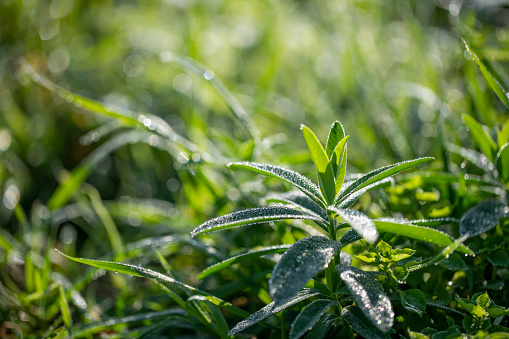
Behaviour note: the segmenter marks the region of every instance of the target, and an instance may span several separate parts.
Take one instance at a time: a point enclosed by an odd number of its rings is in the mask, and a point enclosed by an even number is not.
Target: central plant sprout
[[[342,323],[345,331],[351,332],[350,326],[365,337],[383,337],[390,332],[394,321],[394,312],[389,298],[376,275],[385,275],[388,284],[398,290],[398,283],[404,283],[409,273],[433,263],[438,263],[455,250],[472,255],[472,251],[461,243],[467,238],[461,238],[455,241],[444,233],[424,226],[427,220],[420,220],[415,222],[386,218],[373,220],[363,213],[350,208],[361,195],[370,190],[392,183],[392,176],[412,167],[433,159],[429,157],[416,159],[386,166],[362,175],[350,176],[346,175],[348,139],[340,122],[332,123],[325,149],[311,129],[302,124],[301,129],[318,174],[318,186],[300,173],[275,165],[247,162],[229,163],[231,169],[245,169],[279,179],[294,186],[297,190],[271,197],[268,201],[280,203],[284,205],[255,208],[235,212],[209,220],[191,231],[193,236],[226,229],[271,221],[290,219],[300,219],[311,220],[324,230],[326,236],[307,236],[290,246],[284,245],[255,250],[233,257],[208,268],[199,275],[200,279],[243,259],[264,255],[284,252],[274,268],[268,282],[269,293],[273,301],[236,325],[227,335],[232,335],[303,300],[313,297],[318,297],[301,311],[293,323],[290,333],[290,338],[299,338],[309,330],[315,335],[324,336],[335,324]],[[351,260],[348,254],[340,251],[347,245],[362,239],[370,245],[376,244],[379,238],[379,232],[387,232],[429,242],[446,247],[439,255],[424,262],[409,262],[405,265],[395,265],[396,261],[409,257],[413,254],[413,250],[393,250],[388,246],[373,246],[372,260],[365,260],[369,255],[359,258],[379,265],[381,272],[367,272],[350,265]],[[399,296],[404,307],[409,310],[426,308],[426,304],[422,305],[409,305],[403,301],[406,295],[401,289]],[[347,227],[352,227],[341,238],[337,239],[338,230]],[[314,278],[325,269],[325,284]],[[421,301],[420,295],[415,300]],[[327,313],[330,308],[335,311]]]

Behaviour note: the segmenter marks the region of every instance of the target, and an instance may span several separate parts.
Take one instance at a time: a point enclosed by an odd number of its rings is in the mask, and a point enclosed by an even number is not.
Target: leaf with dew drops
[[[197,227],[190,233],[193,237],[197,235],[236,227],[271,221],[289,219],[302,219],[313,220],[319,222],[323,220],[314,214],[309,214],[297,209],[284,206],[272,206],[270,207],[254,208],[235,212],[209,220]]]
[[[327,223],[327,215],[324,209],[322,208],[306,195],[300,191],[296,190],[291,191],[283,193],[272,194],[263,200],[267,203],[274,202],[291,204],[292,205],[307,212],[311,212],[316,214],[322,218],[325,223]]]
[[[423,157],[425,158],[420,158],[401,162],[382,167],[372,171],[364,175],[349,185],[346,189],[339,192],[334,201],[335,205],[345,199],[349,195],[356,191],[361,189],[375,182],[389,177],[415,166],[434,159],[435,158],[429,157]]]
[[[409,220],[392,218],[381,218],[373,220],[379,232],[386,232],[401,235],[410,238],[431,243],[442,246],[448,246],[454,243],[454,241],[450,236],[445,233],[435,229],[423,226],[419,226],[408,223]],[[474,253],[471,249],[461,243],[457,250],[466,254],[473,255]]]
[[[482,125],[469,115],[463,114],[463,118],[469,130],[473,140],[477,145],[488,158],[492,162],[494,162],[497,148],[497,146],[485,129],[482,126]]]
[[[455,154],[470,162],[477,167],[486,172],[490,172],[494,170],[494,166],[491,160],[485,155],[481,153],[474,150],[465,148],[451,143],[446,145],[446,147],[448,152]]]
[[[382,286],[372,275],[366,273],[361,269],[351,266],[337,265],[336,268],[341,278],[345,283],[358,307],[362,312],[380,332],[386,333],[392,328],[394,320],[394,313],[389,299],[386,295]]]
[[[326,313],[313,327],[309,333],[307,334],[306,339],[321,339],[326,337],[328,333],[334,325],[339,319],[339,316],[335,314]]]
[[[368,243],[373,244],[377,241],[378,237],[378,232],[376,226],[370,218],[364,214],[358,211],[350,209],[341,209],[333,207],[329,207],[328,209],[336,213],[356,231],[360,235],[365,239]]]
[[[346,322],[359,334],[364,338],[377,339],[384,339],[386,336],[374,326],[358,308],[354,306],[347,306],[341,311],[341,315]]]
[[[314,296],[318,295],[320,293],[307,289],[303,289],[292,297],[292,298],[282,301],[275,300],[258,311],[252,314],[232,328],[228,334],[230,336],[235,334],[281,311],[298,303],[299,302]]]
[[[319,236],[311,236],[300,240],[293,244],[291,248],[286,251],[274,268],[269,281],[269,293],[273,300],[279,301],[283,301],[290,298],[303,288],[308,281],[314,277],[317,273],[326,268],[337,252],[342,246],[341,242],[328,240],[327,238]]]
[[[500,218],[509,217],[509,207],[506,202],[494,199],[488,199],[481,202],[467,211],[460,220],[460,234],[464,235],[468,233],[470,237],[478,235],[491,229],[497,226]]]
[[[282,253],[286,251],[291,245],[277,245],[256,250],[252,250],[246,253],[244,253],[234,256],[209,267],[204,270],[198,275],[197,279],[200,280],[236,263],[249,259],[258,257],[269,254]]]
[[[322,198],[318,187],[307,178],[301,174],[292,170],[269,164],[265,164],[250,162],[239,162],[237,163],[229,163],[227,167],[234,168],[241,168],[253,171],[254,172],[264,174],[279,179],[292,185],[299,189],[305,194],[311,198],[314,202],[323,207],[325,207],[325,203]]]
[[[323,299],[319,299],[312,302],[303,309],[298,315],[292,325],[290,332],[290,339],[297,339],[301,337],[309,330],[313,327],[313,326],[329,308],[335,306],[338,302]]]
[[[353,193],[349,195],[343,200],[336,203],[336,206],[343,209],[351,207],[357,200],[360,196],[369,191],[384,187],[390,186],[394,183],[394,179],[392,177],[388,177],[375,182],[358,190]]]
[[[159,283],[163,286],[166,284],[174,284],[186,290],[203,296],[208,299],[212,303],[240,316],[246,316],[248,313],[243,310],[238,308],[227,302],[208,293],[181,282],[168,276],[149,269],[137,266],[123,263],[108,261],[97,260],[82,258],[78,258],[67,255],[60,251],[55,249],[56,252],[71,260],[91,266],[104,269],[110,271],[122,273],[140,277],[148,278]]]

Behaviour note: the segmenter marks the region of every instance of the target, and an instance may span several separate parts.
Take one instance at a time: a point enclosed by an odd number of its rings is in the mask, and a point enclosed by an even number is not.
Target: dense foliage
[[[188,337],[331,338],[408,338],[509,338],[508,186],[509,182],[508,57],[507,7],[498,2],[337,0],[317,1],[143,1],[0,0],[0,290],[0,337],[55,337],[184,338]]]

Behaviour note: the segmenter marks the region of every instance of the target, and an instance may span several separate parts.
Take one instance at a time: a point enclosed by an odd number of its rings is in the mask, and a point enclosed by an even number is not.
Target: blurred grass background
[[[332,121],[340,119],[349,135],[349,168],[352,172],[368,170],[394,162],[422,156],[435,156],[434,169],[443,169],[438,123],[442,120],[448,142],[464,143],[468,135],[460,120],[461,113],[470,114],[489,127],[506,120],[505,110],[466,56],[460,37],[464,38],[505,81],[509,80],[504,70],[509,58],[509,9],[504,1],[335,0],[313,1],[162,0],[154,1],[0,0],[0,183],[3,195],[0,211],[3,238],[1,285],[24,295],[47,288],[51,281],[70,281],[82,271],[49,250],[55,246],[71,254],[93,258],[109,256],[124,245],[143,238],[185,233],[208,218],[253,203],[275,183],[239,173],[234,176],[223,165],[223,159],[282,163],[312,175],[312,167],[298,127],[302,122],[314,129],[323,141]],[[48,201],[58,186],[87,155],[128,128],[117,121],[89,113],[34,82],[19,65],[22,56],[34,69],[65,89],[103,103],[105,107],[115,107],[159,116],[175,131],[212,155],[215,161],[205,161],[196,153],[183,151],[172,156],[145,143],[130,144],[104,156],[66,207],[55,212],[47,208]],[[139,292],[124,282],[131,278],[113,276],[110,284],[92,285],[86,293],[83,323],[103,318],[103,313],[119,316],[142,309],[158,310],[164,308],[158,297],[148,291]],[[58,311],[30,308],[30,302],[10,300],[3,293],[0,320],[28,328],[46,328]],[[209,80],[219,78],[246,110],[259,137],[255,148],[248,129],[232,112],[224,98]],[[203,266],[204,255],[191,257],[193,247],[173,247],[175,269],[191,280]],[[191,63],[167,61],[168,51],[178,56],[191,58],[205,66],[206,74],[194,74]],[[27,286],[24,265],[30,256],[43,275]],[[275,241],[255,234],[242,240],[254,244]],[[17,246],[16,256],[8,255],[5,243]],[[122,235],[115,245],[115,231]],[[236,238],[236,246],[248,247]],[[294,236],[281,230],[279,235]],[[109,297],[112,288],[116,298]]]

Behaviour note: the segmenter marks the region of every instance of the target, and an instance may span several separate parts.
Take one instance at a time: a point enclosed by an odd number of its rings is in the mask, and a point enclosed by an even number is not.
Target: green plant
[[[473,254],[470,249],[461,244],[465,238],[454,241],[444,233],[406,221],[391,219],[370,219],[367,215],[350,208],[361,195],[368,191],[391,183],[391,176],[433,158],[422,158],[390,165],[370,172],[364,175],[346,176],[347,140],[342,125],[337,121],[332,124],[325,150],[316,136],[308,127],[302,126],[304,137],[317,171],[319,188],[300,173],[278,166],[248,162],[228,164],[230,168],[242,168],[270,176],[291,184],[300,190],[270,197],[270,201],[289,204],[293,206],[271,206],[238,211],[208,221],[193,230],[193,236],[230,228],[284,219],[302,219],[314,221],[322,230],[326,236],[310,236],[299,240],[289,247],[278,246],[246,253],[244,257],[285,251],[275,266],[268,282],[268,289],[273,302],[236,325],[228,334],[234,334],[305,299],[319,297],[302,310],[293,323],[290,338],[298,338],[311,328],[312,333],[325,333],[336,323],[343,323],[343,330],[350,331],[349,325],[362,335],[383,337],[393,327],[394,315],[391,303],[382,286],[373,274],[349,265],[346,252],[340,252],[346,245],[361,239],[371,246],[377,242],[380,232],[398,234],[406,237],[446,246],[445,250],[427,263],[414,263],[403,268],[393,264],[412,255],[411,250],[393,250],[383,241],[379,242],[377,253],[363,254],[364,259],[377,257],[376,262],[383,270],[377,275],[385,275],[387,285],[397,288],[399,280],[392,270],[396,269],[403,281],[411,271],[445,259],[456,249],[464,253]],[[222,262],[205,270],[200,277],[205,277],[235,262],[237,257]],[[319,280],[311,280],[325,268],[325,286]],[[338,241],[337,231],[346,227],[352,227]],[[409,309],[416,302],[407,301]],[[336,309],[331,314],[325,312],[330,308]],[[359,307],[350,306],[352,299]]]

